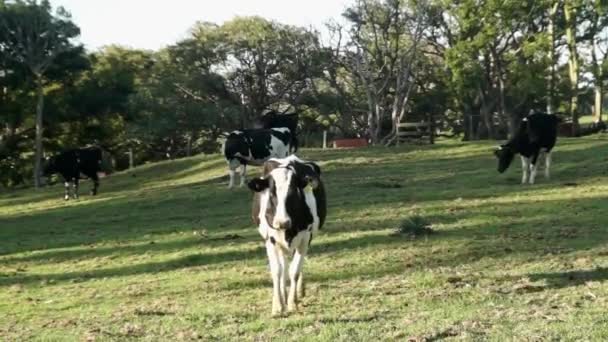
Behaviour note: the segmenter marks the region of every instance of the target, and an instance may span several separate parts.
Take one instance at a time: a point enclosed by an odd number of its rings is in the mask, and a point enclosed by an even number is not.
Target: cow
[[[506,143],[499,146],[494,153],[498,160],[498,170],[501,174],[508,168],[514,157],[518,152],[521,156],[523,174],[521,184],[529,183],[534,185],[538,166],[537,162],[540,154],[545,154],[545,176],[548,180],[550,176],[551,152],[556,143],[559,118],[554,115],[538,112],[533,112],[521,120],[520,124],[514,136]]]
[[[275,111],[270,111],[255,120],[253,126],[254,129],[265,129],[278,128],[285,127],[289,129],[292,134],[291,146],[292,148],[292,153],[296,153],[298,149],[297,131],[299,116],[297,113],[287,114],[280,114]]]
[[[252,218],[265,242],[273,285],[272,316],[281,316],[285,311],[285,305],[290,313],[297,310],[298,299],[304,297],[304,284],[302,272],[303,264],[311,242],[313,238],[322,227],[326,218],[326,196],[319,166],[313,162],[303,161],[294,155],[281,159],[270,159],[264,163],[262,176],[248,181],[248,186],[254,193],[252,208]],[[289,295],[286,291],[286,283],[287,271],[290,281]],[[294,255],[288,269],[286,261],[288,255]]]
[[[286,157],[291,153],[292,149],[291,141],[293,141],[293,135],[289,128],[283,127],[284,128],[256,129],[239,130],[231,132],[227,137],[223,147],[223,153],[228,164],[230,177],[229,188],[233,188],[236,171],[240,166],[240,186],[245,185],[247,165],[261,165],[267,160],[271,158],[282,158]]]
[[[47,158],[43,170],[43,175],[49,177],[53,174],[58,173],[63,177],[65,189],[64,200],[70,200],[70,185],[73,185],[73,191],[72,195],[74,199],[78,198],[79,179],[84,175],[93,181],[93,187],[91,191],[91,195],[96,195],[99,185],[98,173],[101,169],[102,157],[102,150],[97,147],[87,147],[89,148],[74,149],[65,151],[57,155]]]

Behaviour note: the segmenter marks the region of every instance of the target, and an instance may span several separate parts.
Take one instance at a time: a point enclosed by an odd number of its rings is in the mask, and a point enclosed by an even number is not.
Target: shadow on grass
[[[249,215],[250,195],[248,191],[240,190],[228,191],[215,185],[217,177],[202,182],[165,188],[146,190],[139,193],[125,194],[118,198],[110,199],[100,196],[98,201],[43,210],[28,214],[18,215],[2,218],[0,223],[0,255],[39,250],[69,247],[111,241],[123,242],[141,238],[147,234],[167,234],[205,229],[212,233],[234,228],[243,229],[251,227]]]
[[[100,195],[110,195],[116,192],[121,192],[128,188],[136,188],[140,186],[159,184],[179,177],[186,178],[207,171],[214,169],[226,163],[222,159],[214,157],[200,156],[196,157],[161,162],[156,164],[145,165],[136,168],[111,175],[100,180]],[[63,183],[60,181],[53,184],[42,188],[38,190],[32,188],[16,191],[9,191],[5,194],[0,195],[0,207],[5,206],[12,206],[38,202],[48,200],[54,200],[63,201]],[[84,195],[82,199],[87,198],[88,190],[92,185],[91,180],[82,180],[80,183],[80,193]]]
[[[19,215],[2,220],[0,255],[48,249],[49,252],[14,258],[2,258],[6,261],[60,261],[126,253],[126,255],[191,247],[200,242],[191,241],[136,247],[106,247],[96,250],[51,251],[56,248],[83,246],[106,242],[128,243],[148,235],[160,235],[204,229],[214,234],[230,231],[254,230],[249,217],[250,195],[246,190],[227,191],[219,182],[225,175],[198,182],[130,192],[124,188],[137,188],[139,182],[132,181],[127,173],[108,180],[108,194],[120,194],[125,196],[109,201],[85,203],[79,205],[41,210],[28,215]],[[345,207],[354,212],[376,206],[451,200],[460,198],[481,199],[517,193],[524,197],[539,190],[554,188],[567,180],[580,182],[582,178],[597,176],[597,164],[593,157],[601,154],[606,144],[596,145],[583,151],[575,147],[585,145],[571,142],[569,150],[558,153],[556,179],[533,187],[516,184],[505,184],[505,178],[497,178],[494,160],[490,154],[432,159],[400,161],[394,153],[422,153],[418,148],[383,149],[379,148],[344,151],[305,151],[326,161],[338,158],[357,157],[392,158],[386,165],[360,165],[329,170],[325,175],[329,193],[330,221],[333,210]],[[493,215],[513,218],[554,213],[559,224],[577,225],[588,221],[583,217],[573,215],[567,218],[562,215],[564,208],[574,205],[578,208],[594,205],[591,200],[579,200],[574,203],[563,200],[558,203],[517,201],[506,206],[491,204],[484,208],[477,207],[472,210],[490,211]],[[194,158],[148,167],[138,172],[138,176],[154,184],[175,179],[175,173],[185,177],[217,167],[224,162],[220,159],[201,160]],[[157,269],[189,267],[192,262],[202,264],[241,260],[251,257],[250,253],[229,252],[221,262],[222,256],[210,257],[204,255],[166,266],[160,264],[136,266],[102,270],[106,276],[153,272]],[[318,245],[313,249],[320,254],[384,244],[387,248],[404,243],[395,237],[384,236],[379,237],[345,240],[330,246]],[[496,237],[501,228],[518,227],[519,219],[496,227],[466,227],[441,234],[436,238],[469,239],[479,236]],[[365,231],[396,226],[397,221],[386,220],[373,216],[358,219],[326,232],[334,234],[350,231]],[[495,244],[492,248],[475,250],[453,260],[467,263],[472,259],[486,256],[497,257],[508,254]],[[445,223],[456,222],[471,216],[471,207],[457,212],[450,212],[432,217],[435,222]],[[423,152],[446,153],[444,149],[464,147],[465,143],[446,146],[437,145],[423,148]],[[599,235],[597,239],[581,241],[575,248],[583,248],[607,242]],[[431,180],[409,181],[414,177],[436,173]],[[545,229],[551,222],[538,220],[535,231]],[[377,184],[386,184],[392,187],[377,189]],[[525,247],[521,251],[533,250],[539,247]],[[75,276],[88,274],[92,272],[77,272]],[[68,275],[57,279],[71,279]],[[352,275],[361,274],[357,269]],[[440,205],[447,208],[450,203]],[[363,197],[360,189],[365,189]]]
[[[547,285],[543,288],[548,289],[555,289],[579,286],[591,282],[603,282],[608,280],[608,268],[594,268],[596,269],[584,270],[579,270],[563,272],[545,273],[537,273],[528,275],[531,281],[545,281]]]

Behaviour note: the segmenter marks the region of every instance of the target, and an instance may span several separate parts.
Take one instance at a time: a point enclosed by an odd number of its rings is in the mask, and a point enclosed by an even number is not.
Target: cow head
[[[269,225],[276,229],[286,230],[292,228],[294,224],[304,224],[312,222],[312,217],[306,203],[306,196],[313,192],[320,184],[320,168],[314,163],[292,158],[284,158],[286,159],[270,160],[264,164],[264,176],[250,180],[248,186],[251,190],[260,194],[260,210],[266,210],[264,214]]]
[[[48,177],[57,172],[56,165],[56,159],[53,155],[53,157],[47,157],[43,160],[42,175],[42,176],[47,177]]]
[[[506,145],[500,145],[494,152],[494,153],[498,160],[498,172],[503,173],[510,165],[515,155],[515,151],[513,150],[511,146],[504,144]]]

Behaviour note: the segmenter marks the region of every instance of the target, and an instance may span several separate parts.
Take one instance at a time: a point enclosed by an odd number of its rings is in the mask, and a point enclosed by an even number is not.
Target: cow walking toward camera
[[[70,200],[70,186],[73,186],[72,197],[78,199],[78,193],[79,181],[83,175],[93,181],[93,187],[91,191],[91,195],[96,195],[99,185],[98,171],[101,171],[102,157],[102,150],[96,147],[88,147],[90,148],[75,149],[66,151],[54,156],[47,158],[43,170],[43,175],[47,177],[57,173],[63,177],[65,188],[64,200]]]
[[[304,284],[302,272],[303,264],[313,237],[323,225],[326,217],[326,197],[323,183],[320,178],[321,170],[317,164],[301,160],[294,155],[283,159],[272,159],[264,163],[263,176],[249,181],[248,186],[254,193],[252,212],[252,219],[258,226],[259,233],[265,241],[273,285],[272,315],[277,316],[283,314],[286,307],[289,312],[297,310],[298,300],[304,296]],[[286,289],[287,276],[289,276],[290,283],[289,294]],[[288,268],[287,257],[293,255],[291,263]]]
[[[498,147],[495,154],[498,159],[498,170],[501,174],[508,168],[516,154],[520,153],[522,162],[522,184],[534,184],[538,167],[538,160],[540,155],[544,153],[545,159],[545,176],[548,180],[550,176],[551,156],[552,150],[555,145],[557,137],[557,131],[559,120],[557,116],[538,112],[523,118],[517,131],[514,137],[504,144]]]

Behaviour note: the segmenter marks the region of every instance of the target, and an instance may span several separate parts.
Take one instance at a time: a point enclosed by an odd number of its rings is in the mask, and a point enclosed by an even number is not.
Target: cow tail
[[[291,142],[293,146],[292,147],[292,152],[293,154],[297,153],[298,149],[299,142],[298,141],[297,136],[294,135],[292,138]]]

